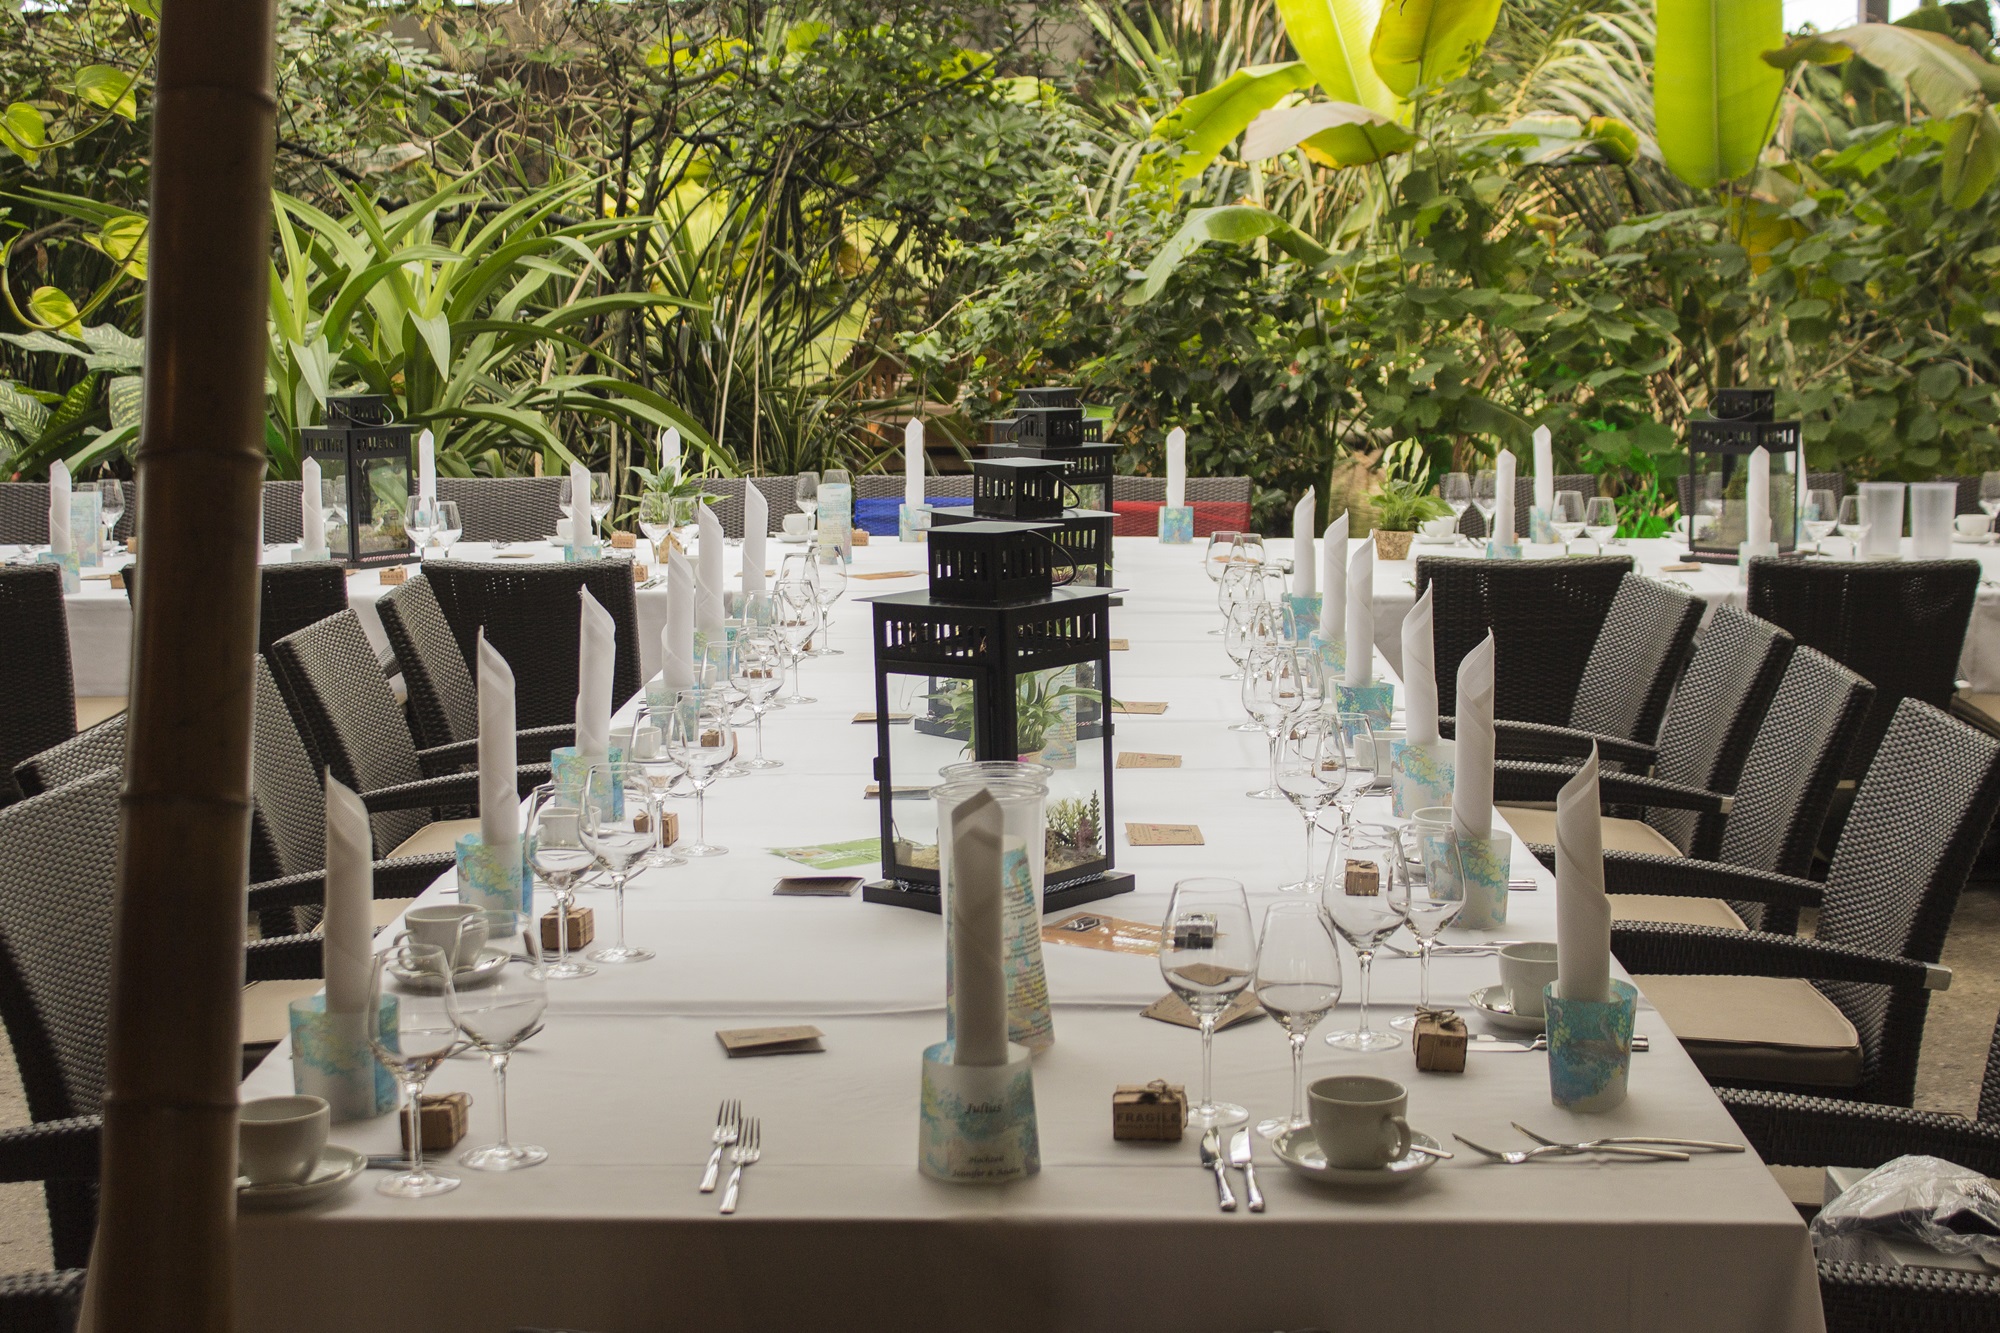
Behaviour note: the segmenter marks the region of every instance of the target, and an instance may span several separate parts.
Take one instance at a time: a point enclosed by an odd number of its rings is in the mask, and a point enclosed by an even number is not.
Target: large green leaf
[[[8,105],[0,115],[0,144],[31,165],[37,162],[47,138],[46,121],[42,112],[28,103],[16,102]]]
[[[1358,103],[1385,116],[1394,117],[1399,109],[1399,97],[1384,83],[1371,62],[1368,47],[1380,19],[1382,0],[1275,0],[1293,47],[1309,66],[1330,100]]]
[[[1850,52],[1907,86],[1912,96],[1934,116],[1954,117],[1976,99],[2000,96],[2000,68],[1984,60],[1974,51],[1939,33],[1897,25],[1871,23],[1823,33],[1765,53],[1764,61],[1782,69],[1803,61],[1835,65]]]
[[[1182,100],[1156,124],[1153,137],[1177,143],[1182,151],[1175,164],[1176,174],[1182,181],[1196,176],[1259,115],[1289,93],[1313,82],[1314,74],[1302,60],[1276,65],[1250,66],[1238,69],[1214,88]]]
[[[128,426],[137,427],[140,421],[143,392],[143,378],[137,374],[112,378],[106,386],[106,402],[111,423],[114,429]]]
[[[1295,106],[1274,108],[1258,116],[1244,136],[1243,154],[1246,161],[1261,161],[1300,146],[1322,165],[1347,166],[1369,163],[1407,150],[1417,142],[1414,135],[1402,125],[1365,107],[1345,102],[1317,102]]]
[[[1270,210],[1245,204],[1196,209],[1150,264],[1136,300],[1146,302],[1157,296],[1189,254],[1209,241],[1242,245],[1264,238],[1304,264],[1315,266],[1326,261],[1331,255],[1316,240]]]
[[[136,72],[122,71],[106,65],[94,64],[78,70],[74,82],[75,91],[84,100],[128,120],[136,119],[137,107],[134,91],[138,76]]]
[[[1484,48],[1496,25],[1500,9],[1500,0],[1386,0],[1369,48],[1371,64],[1387,86],[1407,99],[1418,86],[1434,88],[1462,75]]]
[[[1954,208],[1963,209],[1972,206],[1987,192],[2000,172],[2000,122],[1991,108],[1982,107],[1967,110],[1952,118],[1945,143],[1940,185],[1947,202]]]
[[[1782,0],[1658,0],[1654,92],[1656,138],[1667,166],[1691,186],[1709,188],[1747,173],[1755,164],[1772,130],[1785,76],[1759,57],[1783,42]]]

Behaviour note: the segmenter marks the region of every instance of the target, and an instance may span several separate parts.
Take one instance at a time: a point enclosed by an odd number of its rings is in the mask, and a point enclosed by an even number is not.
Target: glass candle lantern
[[[412,544],[405,527],[406,506],[412,492],[411,425],[390,422],[391,400],[377,395],[330,396],[326,409],[327,425],[300,429],[304,453],[319,462],[323,482],[331,483],[342,504],[330,513],[326,526],[327,542],[332,558],[355,568],[405,563],[412,556]]]
[[[1690,419],[1686,424],[1687,468],[1682,534],[1688,539],[1688,559],[1713,563],[1737,563],[1741,545],[1748,540],[1747,499],[1750,455],[1761,446],[1769,457],[1770,538],[1782,554],[1796,550],[1807,478],[1802,429],[1799,421],[1773,421],[1774,392],[1769,389],[1720,389],[1715,395],[1709,416]]]

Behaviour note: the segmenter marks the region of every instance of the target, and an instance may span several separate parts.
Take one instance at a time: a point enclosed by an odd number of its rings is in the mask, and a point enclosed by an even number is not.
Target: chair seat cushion
[[[1863,1073],[1863,1055],[1857,1032],[1842,1012],[1806,979],[1745,976],[1649,975],[1632,978],[1688,1051],[1696,1066],[1711,1080],[1746,1081],[1841,1088],[1858,1085]]]
[[[1610,894],[1609,899],[1614,920],[1676,923],[1743,930],[1748,928],[1739,915],[1725,902],[1718,899],[1664,895]]]
[[[316,979],[252,981],[242,989],[241,1041],[246,1046],[272,1044],[289,1036],[289,1005],[293,1000],[312,996],[324,988],[324,981]]]
[[[459,837],[467,833],[478,833],[481,822],[476,818],[431,822],[416,831],[387,854],[387,859],[438,853],[453,853]]]
[[[1608,817],[1601,820],[1603,850],[1681,857],[1684,853],[1650,825],[1638,820]],[[1553,809],[1544,810],[1525,806],[1503,805],[1498,808],[1521,841],[1534,845],[1551,846],[1555,843],[1555,815]]]
[[[86,696],[75,699],[75,706],[78,732],[84,731],[126,710],[128,701],[126,696]]]

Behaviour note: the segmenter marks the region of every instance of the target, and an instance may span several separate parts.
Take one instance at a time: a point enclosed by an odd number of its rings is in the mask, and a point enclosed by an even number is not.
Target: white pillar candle
[[[952,968],[954,1064],[997,1067],[1007,1062],[1006,984],[1003,950],[1004,899],[1001,866],[1002,809],[991,793],[981,791],[960,804],[953,817],[950,944]]]
[[[1184,429],[1177,427],[1168,433],[1166,441],[1166,503],[1168,507],[1180,508],[1185,506],[1186,472],[1186,433]]]
[[[1498,543],[1510,545],[1518,541],[1515,511],[1516,460],[1511,451],[1503,448],[1498,454],[1495,462],[1496,484],[1496,506],[1491,539]]]
[[[1295,506],[1293,518],[1293,536],[1294,546],[1291,590],[1295,596],[1311,596],[1317,589],[1317,564],[1314,537],[1316,510],[1316,488],[1310,488]]]
[[[924,426],[921,419],[913,418],[906,424],[904,448],[905,482],[904,503],[912,509],[922,506],[925,499],[924,476]]]

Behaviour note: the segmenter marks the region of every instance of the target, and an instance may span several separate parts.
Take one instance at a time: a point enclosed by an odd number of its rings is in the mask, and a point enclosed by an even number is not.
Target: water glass
[[[809,516],[816,516],[818,503],[817,492],[821,481],[820,474],[814,470],[797,473],[795,491],[795,503],[800,511]]]
[[[1260,1121],[1257,1131],[1267,1138],[1308,1126],[1303,1067],[1305,1045],[1312,1031],[1338,1003],[1342,992],[1342,969],[1331,925],[1316,900],[1289,900],[1270,904],[1264,914],[1252,991],[1261,1007],[1287,1031],[1293,1072],[1293,1094],[1290,1116]]]
[[[1248,1120],[1248,1111],[1240,1105],[1215,1101],[1212,1089],[1212,1043],[1217,1019],[1249,984],[1256,970],[1257,940],[1242,884],[1223,878],[1190,878],[1176,883],[1161,931],[1159,962],[1164,979],[1195,1015],[1202,1037],[1201,1101],[1190,1109],[1190,1122],[1201,1129],[1231,1125]]]
[[[452,501],[436,501],[434,505],[435,525],[433,536],[442,548],[445,559],[450,559],[452,546],[463,536],[463,525],[457,503]]]
[[[626,771],[626,765],[603,764],[590,767],[580,797],[582,843],[612,879],[616,922],[615,943],[589,951],[587,957],[596,962],[615,965],[642,962],[655,957],[652,950],[627,946],[625,926],[625,886],[631,874],[653,847],[656,834],[646,820],[650,787],[641,774]]]
[[[1336,721],[1309,711],[1291,728],[1276,783],[1303,817],[1306,831],[1306,868],[1302,880],[1280,886],[1280,891],[1313,893],[1320,889],[1320,863],[1315,852],[1319,813],[1340,796],[1352,773],[1347,748]]]
[[[846,589],[847,575],[844,562],[837,552],[812,562],[815,589],[820,610],[820,627],[825,637],[824,645],[809,655],[818,657],[843,655],[841,650],[831,646],[832,608]]]
[[[782,685],[787,651],[784,641],[774,632],[768,630],[745,634],[739,638],[733,660],[731,681],[741,691],[750,710],[755,731],[755,756],[738,763],[742,771],[758,772],[782,767],[782,761],[765,757],[763,750],[763,719],[773,705],[775,696]]]
[[[1619,522],[1616,501],[1609,497],[1598,496],[1590,498],[1585,504],[1583,533],[1596,544],[1600,553],[1616,539]]]
[[[392,999],[393,1027],[385,1034],[379,1021],[365,1024],[369,1046],[376,1058],[401,1082],[404,1092],[411,1167],[391,1174],[378,1184],[378,1192],[395,1197],[420,1198],[450,1192],[461,1184],[456,1176],[430,1170],[424,1162],[418,1103],[429,1075],[458,1048],[458,1027],[452,1015],[453,970],[444,948],[417,943],[406,937],[372,958],[368,1015],[383,1014],[385,1001]]]
[[[1452,472],[1446,474],[1440,483],[1440,495],[1451,511],[1455,520],[1461,520],[1467,509],[1472,506],[1474,495],[1473,479],[1470,474],[1463,472]],[[1454,541],[1462,539],[1454,528]]]
[[[661,868],[684,865],[687,860],[670,849],[664,837],[663,799],[672,793],[675,782],[684,775],[666,743],[666,729],[672,708],[648,702],[638,706],[624,742],[626,765],[646,784],[646,808],[653,836],[653,844],[644,861],[647,866]],[[648,700],[658,698],[649,688]]]
[[[1497,507],[1497,473],[1491,470],[1479,470],[1473,480],[1473,504],[1483,518],[1488,537],[1492,536],[1493,522]]]
[[[1425,871],[1423,876],[1397,875],[1390,898],[1408,924],[1420,947],[1420,1009],[1431,1009],[1430,982],[1431,955],[1438,935],[1464,908],[1463,878],[1457,837],[1449,828],[1414,830],[1408,835],[1419,838]],[[1415,1015],[1403,1015],[1392,1021],[1392,1026],[1404,1030],[1414,1030]],[[1406,863],[1399,841],[1404,834],[1398,831],[1395,865]],[[1457,893],[1459,897],[1443,897],[1444,893]]]
[[[1549,518],[1550,524],[1562,542],[1565,556],[1569,554],[1570,544],[1583,532],[1585,524],[1583,497],[1575,491],[1560,490],[1555,492],[1552,500],[1553,508]]]
[[[670,497],[665,492],[644,492],[639,498],[637,519],[640,529],[654,548],[655,559],[664,560],[666,554],[660,550],[660,542],[673,531],[673,506]]]
[[[1370,980],[1374,954],[1384,940],[1405,923],[1395,897],[1396,856],[1390,848],[1361,846],[1356,829],[1349,823],[1336,834],[1322,886],[1321,903],[1337,931],[1355,951],[1360,965],[1359,1020],[1356,1029],[1337,1031],[1325,1037],[1328,1045],[1362,1054],[1401,1046],[1400,1036],[1371,1029],[1369,1011]]]
[[[114,478],[98,482],[97,489],[100,500],[99,520],[103,528],[103,536],[107,549],[116,549],[116,544],[112,542],[112,533],[125,513],[125,497],[122,483]]]
[[[793,676],[793,692],[777,701],[788,706],[816,703],[816,699],[803,695],[799,687],[799,669],[820,623],[820,616],[816,590],[808,578],[782,578],[773,585],[773,629],[784,644]]]
[[[1212,582],[1219,582],[1224,571],[1230,567],[1229,561],[1233,544],[1240,534],[1234,531],[1217,529],[1212,531],[1205,548],[1203,562],[1204,571]]]
[[[707,843],[705,832],[705,793],[737,754],[737,740],[728,708],[712,691],[682,690],[676,698],[667,730],[667,746],[693,787],[696,801],[696,829],[694,841],[681,847],[682,854],[689,858],[710,858],[727,855],[727,848]]]
[[[552,889],[558,927],[558,959],[553,963],[544,962],[540,972],[546,980],[568,980],[596,974],[596,968],[569,955],[567,922],[579,878],[592,869],[596,859],[582,841],[581,791],[544,783],[533,792],[527,824],[531,867]]]
[[[506,1074],[511,1055],[520,1043],[539,1030],[548,999],[546,978],[542,974],[538,923],[531,914],[495,911],[484,913],[489,949],[504,952],[504,961],[483,966],[476,977],[463,980],[448,992],[448,1006],[453,1020],[468,1041],[487,1055],[494,1075],[499,1135],[497,1142],[468,1149],[457,1158],[461,1164],[483,1171],[512,1171],[537,1165],[547,1159],[547,1151],[539,1146],[512,1143],[509,1130]]]
[[[1241,692],[1244,707],[1266,735],[1269,752],[1269,775],[1267,787],[1247,793],[1254,799],[1287,800],[1287,793],[1280,787],[1278,777],[1280,743],[1291,721],[1305,707],[1305,690],[1297,653],[1289,647],[1266,647],[1253,650],[1246,660]]]
[[[1848,540],[1850,548],[1850,559],[1859,559],[1862,546],[1867,541],[1871,526],[1867,512],[1859,495],[1848,495],[1840,500],[1837,523],[1839,534]]]
[[[406,500],[404,516],[406,532],[414,543],[417,555],[420,560],[439,527],[439,517],[436,500],[420,495],[412,495]]]

